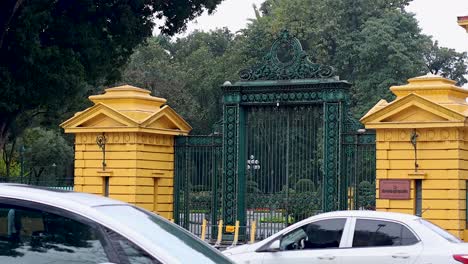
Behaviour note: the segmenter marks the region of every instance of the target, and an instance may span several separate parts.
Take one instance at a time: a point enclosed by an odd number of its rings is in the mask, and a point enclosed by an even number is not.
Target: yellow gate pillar
[[[150,91],[126,85],[118,87],[106,89],[104,94],[88,97],[95,105],[77,114],[73,117],[61,124],[66,133],[75,134],[75,190],[85,192],[107,196],[137,205],[149,210],[154,211],[167,218],[173,218],[174,136],[188,134],[191,128],[174,110],[167,105],[165,99],[151,96]]]
[[[394,86],[390,88],[397,98],[391,104],[382,99],[360,120],[367,128],[376,130],[377,210],[419,214],[423,217],[444,228],[460,238],[468,238],[464,233],[467,228],[466,205],[466,189],[468,177],[468,105],[466,99],[468,95],[468,90],[455,86],[455,82],[432,74],[410,79],[408,85]]]

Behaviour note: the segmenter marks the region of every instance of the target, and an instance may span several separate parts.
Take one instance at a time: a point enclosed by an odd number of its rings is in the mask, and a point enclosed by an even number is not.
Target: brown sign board
[[[410,180],[380,180],[379,183],[379,199],[383,199],[404,200],[409,200],[410,198]]]

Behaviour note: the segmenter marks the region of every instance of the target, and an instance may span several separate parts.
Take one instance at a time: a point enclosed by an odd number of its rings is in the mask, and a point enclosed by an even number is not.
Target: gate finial
[[[281,80],[304,79],[315,79],[330,78],[334,77],[335,71],[333,67],[314,63],[310,61],[299,40],[291,34],[288,30],[284,29],[278,34],[278,38],[273,43],[269,53],[264,57],[263,62],[250,68],[241,70],[239,74],[240,78],[245,81],[262,80]]]

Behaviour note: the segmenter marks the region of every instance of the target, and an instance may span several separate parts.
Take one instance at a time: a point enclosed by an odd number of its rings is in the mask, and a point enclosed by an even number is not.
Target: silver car
[[[150,212],[126,203],[95,195],[42,188],[16,184],[0,184],[0,264],[7,264],[62,264],[100,264],[104,263],[133,264],[180,263],[233,263],[209,245],[178,226]]]

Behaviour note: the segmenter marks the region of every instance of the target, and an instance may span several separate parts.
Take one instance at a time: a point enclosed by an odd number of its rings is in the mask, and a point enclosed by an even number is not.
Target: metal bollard
[[[215,242],[215,247],[219,247],[220,246],[222,241],[223,227],[223,221],[221,218],[218,223],[218,234],[216,244]]]
[[[250,244],[255,243],[256,227],[256,222],[254,219],[251,223],[250,239]]]
[[[231,246],[232,247],[236,246],[238,242],[239,232],[240,223],[239,220],[236,220],[234,233],[234,237],[233,242]]]
[[[201,237],[200,235],[201,240],[205,241],[206,234],[207,220],[205,219],[203,219],[202,224]]]

